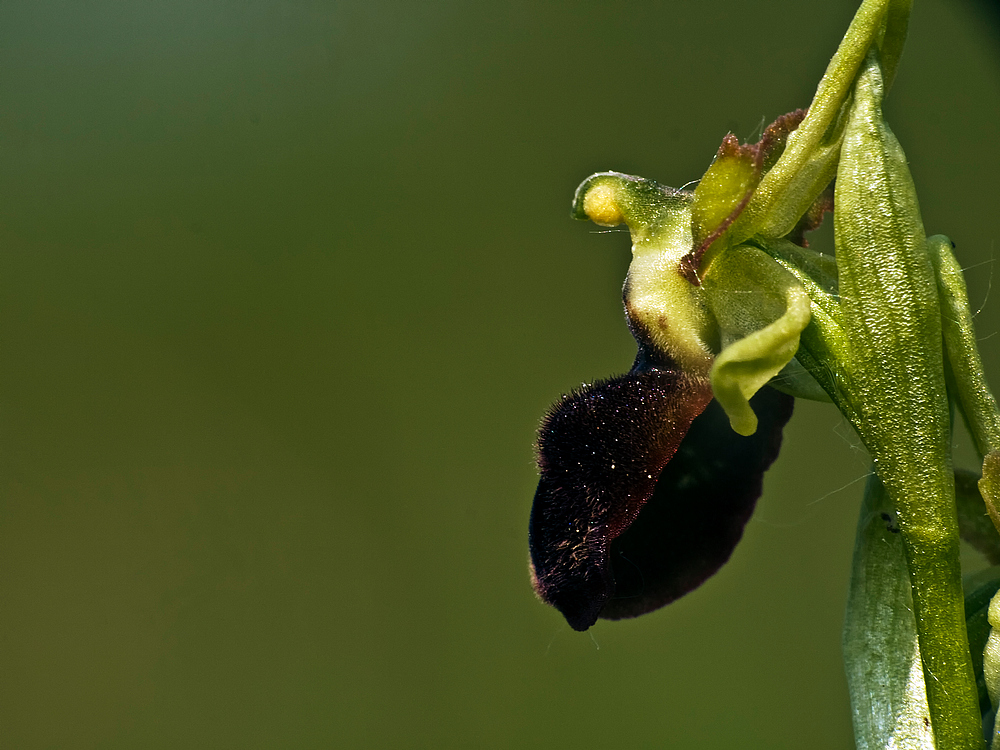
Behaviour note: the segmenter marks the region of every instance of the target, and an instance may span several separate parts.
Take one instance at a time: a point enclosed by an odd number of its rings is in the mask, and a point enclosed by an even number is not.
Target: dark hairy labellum
[[[531,515],[529,540],[534,588],[541,598],[559,609],[574,629],[586,630],[599,618],[631,617],[656,609],[697,587],[728,559],[761,492],[763,472],[776,457],[782,428],[791,413],[792,398],[765,387],[751,402],[760,417],[760,430],[750,438],[734,434],[722,409],[712,401],[707,380],[666,367],[643,367],[641,356],[631,373],[586,387],[558,401],[542,424],[538,444],[541,475]]]
[[[722,407],[714,400],[693,422],[671,462],[662,471],[653,494],[634,523],[611,544],[610,565],[616,584],[615,594],[603,607],[599,617],[614,619],[633,617],[658,609],[700,586],[729,559],[763,490],[763,474],[778,456],[784,426],[791,417],[794,398],[765,386],[749,401],[759,418],[758,431],[747,438],[734,432]]]

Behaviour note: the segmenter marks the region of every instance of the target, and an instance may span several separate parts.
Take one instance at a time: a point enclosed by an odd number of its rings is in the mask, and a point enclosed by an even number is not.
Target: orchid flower
[[[925,235],[914,186],[901,146],[883,119],[881,105],[900,60],[911,0],[864,0],[808,107],[776,119],[753,145],[728,134],[694,191],[675,190],[646,179],[608,171],[585,179],[573,199],[573,216],[605,226],[627,225],[633,254],[623,293],[627,322],[639,349],[628,373],[586,386],[558,400],[543,420],[537,443],[540,475],[529,527],[532,583],[540,598],[556,607],[575,630],[587,630],[598,618],[617,619],[654,611],[697,587],[728,560],[762,490],[763,474],[776,458],[794,397],[832,402],[852,425],[872,457],[873,469],[859,526],[845,636],[845,651],[858,747],[982,747],[982,710],[991,711],[981,649],[1000,603],[987,615],[989,596],[1000,587],[1000,574],[974,596],[978,654],[972,653],[958,552],[959,520],[950,448],[953,409],[962,415],[984,459],[983,479],[959,492],[965,531],[1000,556],[1000,535],[981,521],[988,512],[1000,529],[1000,415],[982,372],[960,268],[947,237]],[[832,211],[836,258],[809,249],[806,237]],[[999,644],[993,671],[1000,676]]]

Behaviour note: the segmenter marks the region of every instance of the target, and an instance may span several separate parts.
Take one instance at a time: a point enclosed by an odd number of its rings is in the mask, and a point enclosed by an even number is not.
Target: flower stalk
[[[901,147],[881,117],[882,84],[879,63],[873,50],[855,86],[854,100],[844,138],[836,185],[834,222],[841,300],[852,365],[851,396],[858,410],[857,429],[896,508],[908,567],[930,713],[935,735],[942,747],[981,747],[982,737],[971,659],[968,651],[950,448],[950,416],[944,372],[940,308],[933,266],[927,248],[915,192]]]

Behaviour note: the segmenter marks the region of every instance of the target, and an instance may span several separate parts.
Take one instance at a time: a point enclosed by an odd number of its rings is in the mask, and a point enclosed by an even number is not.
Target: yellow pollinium
[[[598,225],[611,227],[621,224],[625,219],[616,201],[616,189],[609,184],[597,184],[585,194],[583,204],[584,212],[589,219]]]

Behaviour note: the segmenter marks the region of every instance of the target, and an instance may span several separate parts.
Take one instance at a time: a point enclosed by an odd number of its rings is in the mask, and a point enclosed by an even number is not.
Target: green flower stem
[[[906,536],[911,544],[904,550],[904,534],[887,537],[906,556],[919,548],[919,564],[910,568],[909,581],[905,572],[897,580],[906,584],[908,602],[922,596],[923,604],[919,620],[930,657],[926,663],[935,692],[934,728],[939,748],[980,747],[979,712],[972,709],[972,676],[961,663],[970,661],[968,651],[961,653],[966,642],[958,550],[957,522],[954,510],[949,509],[950,497],[947,480],[938,471],[926,498],[921,496],[921,457],[928,458],[929,465],[947,471],[932,454],[947,455],[944,447],[913,447],[913,426],[893,431],[897,416],[877,439],[886,450],[872,450],[872,425],[864,420],[865,415],[877,425],[879,404],[860,403],[853,388],[856,372],[851,363],[849,338],[843,326],[844,314],[828,284],[820,284],[789,258],[796,251],[779,241],[765,245],[770,255],[795,276],[811,296],[812,318],[801,336],[802,344],[796,356],[862,436],[873,454],[897,454],[893,464],[883,459],[878,467],[880,475],[891,475],[902,489],[907,510],[900,510],[900,518],[913,513],[912,507],[931,500],[929,511],[917,519],[916,527],[927,532],[927,539],[915,538],[911,528]],[[885,711],[896,711],[897,705],[886,696],[894,693],[897,699],[906,693],[909,678],[892,686],[889,672],[880,677],[865,671],[864,662],[874,658],[872,651],[889,647],[882,634],[886,616],[875,614],[881,599],[888,597],[893,573],[886,569],[884,579],[860,578],[859,566],[865,569],[886,564],[881,558],[861,557],[890,552],[866,549],[861,526],[867,522],[865,534],[874,535],[870,513],[876,512],[879,500],[871,494],[885,492],[880,482],[867,489],[866,500],[873,507],[862,511],[845,639],[845,648],[859,747],[885,747],[873,739],[889,731]],[[956,716],[965,717],[953,727],[946,716],[953,710],[938,694],[951,692],[949,681],[959,696]],[[914,656],[900,633],[901,653],[881,653],[880,660],[900,662],[891,668],[898,673],[901,661]],[[905,617],[914,631],[917,625],[907,604]],[[893,393],[905,393],[909,385],[896,386]],[[950,664],[949,675],[936,664]],[[916,477],[910,490],[908,475]],[[884,686],[882,699],[877,692],[878,686]],[[866,603],[861,599],[865,591],[870,598]],[[887,588],[879,592],[874,583]],[[964,481],[963,489],[968,490],[969,481]],[[892,401],[892,395],[880,400]]]
[[[850,690],[855,739],[858,750],[883,750],[888,747],[903,750],[934,750],[934,735],[925,719],[929,715],[916,630],[912,611],[912,600],[902,539],[895,526],[893,504],[877,476],[872,475],[867,484],[858,523],[843,641],[846,672]]]
[[[895,505],[906,555],[932,724],[938,748],[981,748],[983,743],[973,670],[968,650],[959,554],[959,539],[950,453],[950,417],[944,373],[941,320],[935,271],[928,254],[916,196],[903,151],[882,119],[880,107],[883,90],[877,57],[871,54],[857,82],[849,122],[845,131],[836,187],[834,226],[845,333],[850,343],[853,376],[847,392],[857,407],[856,429],[871,453],[879,475]]]

